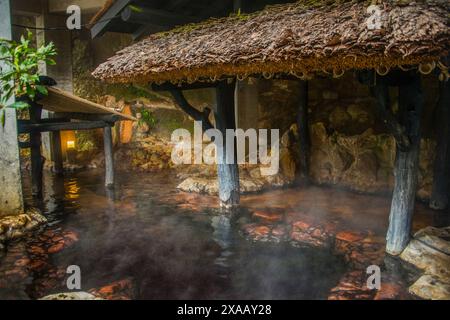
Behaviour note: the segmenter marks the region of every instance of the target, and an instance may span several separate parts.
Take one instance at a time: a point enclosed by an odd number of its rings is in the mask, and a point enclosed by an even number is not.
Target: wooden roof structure
[[[202,23],[187,25],[170,31],[151,35],[145,39],[122,50],[99,66],[93,73],[96,78],[115,83],[159,83],[170,82],[174,83],[216,80],[228,76],[242,78],[254,74],[269,75],[279,73],[289,74],[303,78],[315,73],[340,74],[348,69],[362,69],[404,67],[426,63],[435,63],[448,54],[450,46],[450,33],[448,14],[450,5],[448,1],[434,0],[416,2],[384,1],[380,4],[379,27],[372,29],[368,27],[368,1],[351,1],[303,0],[295,3],[271,6],[261,11],[249,14],[240,14],[218,19],[210,19]]]
[[[136,121],[137,119],[131,115],[127,115],[115,110],[93,102],[82,98],[60,89],[53,87],[48,87],[48,95],[43,97],[38,103],[42,104],[44,109],[54,112],[61,113],[74,113],[97,114],[103,115],[112,114],[119,116],[120,119],[127,120]]]
[[[180,25],[197,22],[213,17],[221,17],[228,16],[230,13],[239,9],[243,12],[250,12],[262,9],[265,5],[280,3],[293,2],[296,0],[253,0],[249,1],[235,0],[108,0],[105,4],[90,21],[91,37],[94,38],[101,36],[106,32],[115,32],[131,34],[135,40],[147,35],[164,30],[168,30]]]

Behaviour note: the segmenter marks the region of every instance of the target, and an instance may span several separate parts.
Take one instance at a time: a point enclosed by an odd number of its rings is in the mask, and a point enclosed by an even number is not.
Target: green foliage
[[[14,95],[18,98],[27,98],[33,101],[37,94],[48,95],[47,88],[39,83],[38,65],[45,62],[49,65],[54,65],[55,61],[51,58],[57,54],[53,42],[38,48],[32,47],[32,34],[29,30],[26,35],[21,37],[19,42],[4,39],[0,39],[0,60],[6,68],[0,70],[0,99],[1,119],[2,124],[4,124],[5,108],[12,108],[21,109],[29,107],[28,103],[23,100],[17,101],[11,104],[8,104],[9,99]]]
[[[154,115],[151,111],[144,107],[142,108],[140,108],[138,112],[141,114],[141,118],[139,120],[138,124],[141,125],[145,123],[146,124],[151,128],[155,126],[157,122],[157,121]]]
[[[99,142],[96,136],[95,131],[91,130],[86,130],[84,131],[76,131],[75,137],[76,139],[76,147],[77,151],[82,152],[94,150],[96,150]]]

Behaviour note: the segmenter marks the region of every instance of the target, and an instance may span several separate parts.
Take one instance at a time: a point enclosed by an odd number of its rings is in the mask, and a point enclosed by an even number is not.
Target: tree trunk
[[[216,89],[216,100],[217,106],[215,112],[215,116],[216,128],[223,134],[223,146],[217,145],[218,163],[218,173],[219,195],[221,206],[227,208],[231,208],[237,206],[239,203],[240,197],[239,174],[236,151],[236,139],[233,135],[234,143],[233,142],[234,150],[227,150],[226,145],[227,138],[226,135],[226,129],[236,129],[235,120],[235,104],[234,97],[235,83],[230,84],[226,82],[221,82]],[[227,164],[227,154],[229,159]],[[231,158],[231,152],[233,155]]]
[[[32,191],[32,195],[38,197],[42,196],[42,185],[43,167],[45,160],[41,154],[41,133],[38,131],[30,131],[30,142],[31,164],[31,175]],[[35,123],[39,123],[41,116],[42,110],[42,106],[32,102],[28,102],[30,103],[29,113],[30,111],[30,118],[31,122]]]
[[[54,165],[53,170],[55,174],[59,175],[63,175],[63,160],[61,144],[61,136],[60,131],[56,131],[51,134],[51,138],[52,150]]]
[[[113,151],[112,130],[111,126],[107,126],[105,127],[104,128],[104,139],[105,173],[105,186],[109,188],[114,186],[114,168]]]
[[[410,237],[412,218],[414,210],[419,160],[421,120],[421,116],[423,108],[423,97],[421,85],[420,76],[416,75],[410,83],[399,86],[399,109],[400,123],[404,128],[410,142],[409,148],[405,150],[398,145],[394,172],[395,178],[395,182],[388,229],[386,250],[389,254],[396,255],[400,254],[408,244]]]
[[[437,139],[436,156],[434,164],[434,174],[432,192],[430,202],[430,207],[437,210],[443,210],[448,207],[450,188],[450,82],[440,82],[439,98],[438,105],[438,120]]]

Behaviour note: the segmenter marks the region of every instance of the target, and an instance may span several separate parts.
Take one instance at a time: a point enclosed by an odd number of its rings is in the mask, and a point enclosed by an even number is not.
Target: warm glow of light
[[[68,140],[67,143],[67,149],[74,149],[75,147],[75,141],[71,140]]]

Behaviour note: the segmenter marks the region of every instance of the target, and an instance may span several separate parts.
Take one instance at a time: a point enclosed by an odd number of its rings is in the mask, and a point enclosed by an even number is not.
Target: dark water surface
[[[331,288],[335,286],[347,268],[342,260],[325,250],[293,247],[287,243],[255,243],[245,239],[239,232],[242,216],[231,218],[216,209],[193,210],[183,209],[167,200],[176,193],[175,187],[177,183],[175,176],[165,173],[142,174],[136,173],[120,173],[115,191],[104,190],[102,172],[90,171],[66,176],[64,181],[46,174],[44,201],[38,201],[28,198],[28,202],[42,208],[53,227],[76,232],[79,240],[69,247],[48,256],[50,264],[63,269],[70,265],[79,265],[81,269],[83,290],[100,287],[117,280],[130,278],[134,281],[138,299],[282,299],[326,299]],[[33,299],[33,285],[48,273],[32,273],[26,290]],[[63,286],[48,289],[47,293],[67,291]]]

